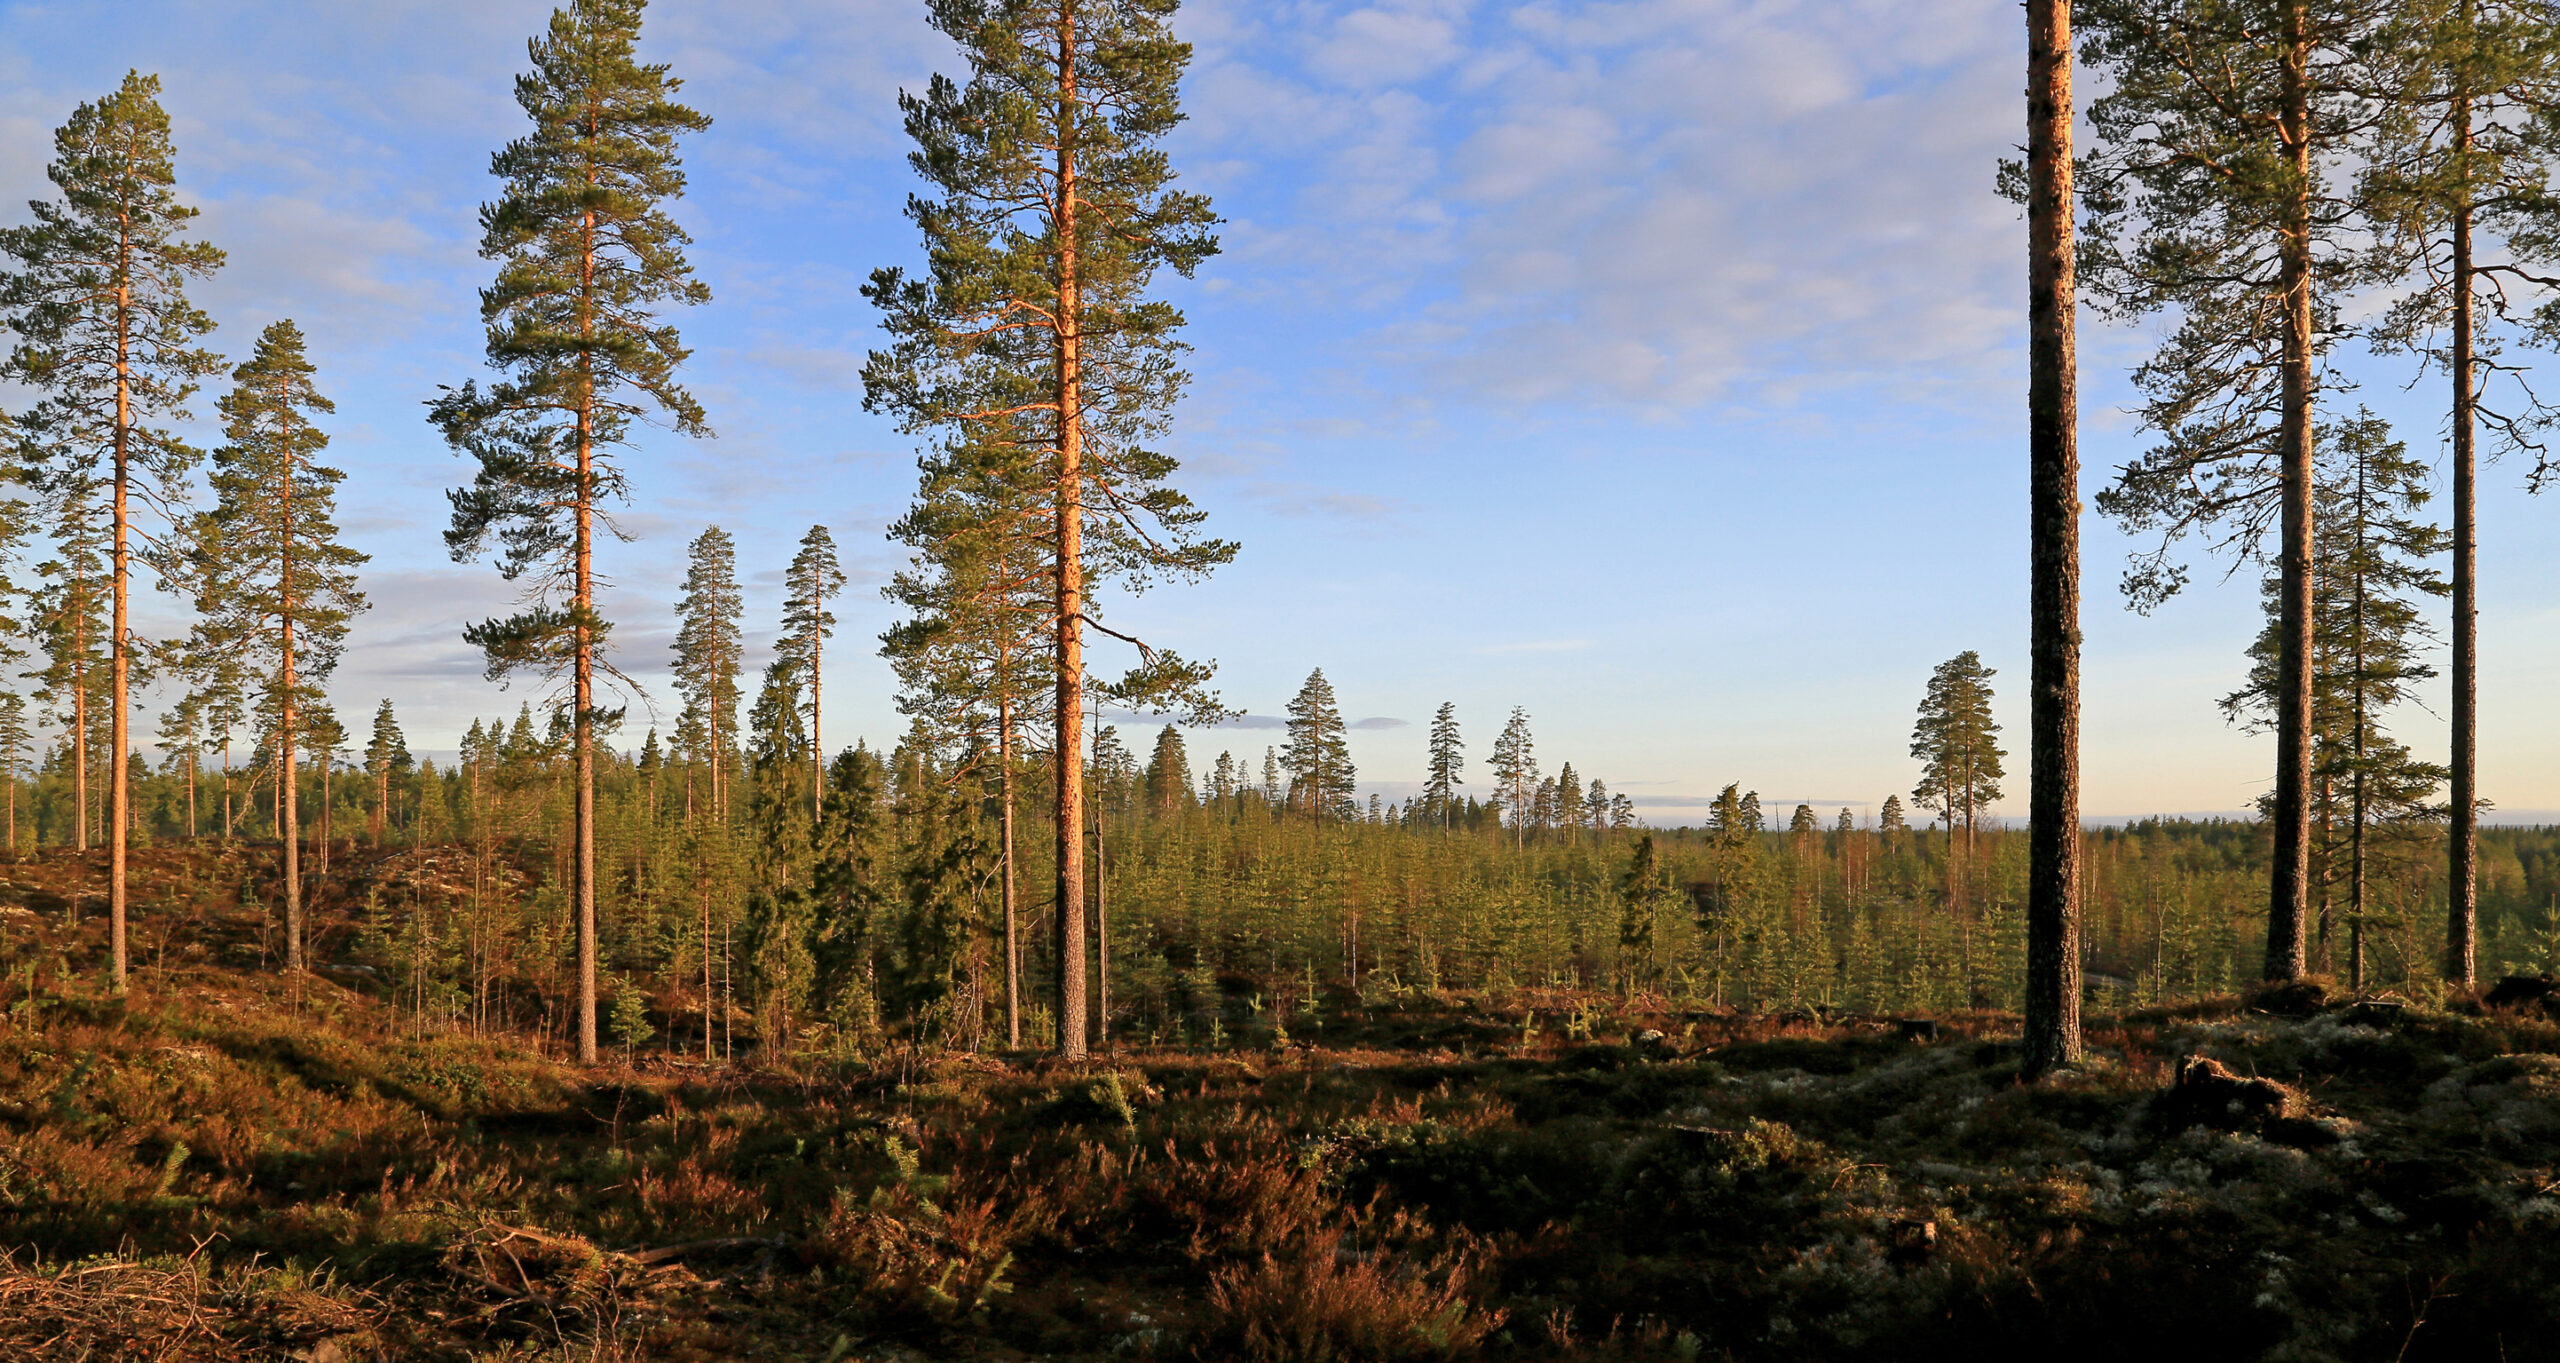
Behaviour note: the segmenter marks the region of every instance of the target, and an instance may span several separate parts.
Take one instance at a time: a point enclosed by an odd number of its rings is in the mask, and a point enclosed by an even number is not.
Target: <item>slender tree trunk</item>
[[[2349,924],[2350,928],[2350,987],[2362,989],[2364,960],[2363,939],[2367,892],[2366,837],[2367,805],[2367,727],[2364,586],[2360,570],[2354,588],[2352,619],[2354,681],[2352,754],[2354,762],[2351,793]],[[2359,508],[2367,493],[2364,467],[2358,467]],[[2363,532],[2361,512],[2358,527],[2360,543]]]
[[[2448,930],[2444,977],[2457,986],[2470,987],[2476,980],[2477,894],[2477,657],[2475,421],[2473,211],[2466,183],[2459,191],[2452,224],[2453,523],[2450,810],[2448,861]],[[2453,101],[2457,160],[2467,160],[2472,144],[2471,100],[2463,93]]]
[[[73,716],[72,736],[75,797],[75,849],[83,854],[89,849],[90,800],[88,739],[90,734],[88,707],[90,681],[86,667],[87,583],[85,578],[74,578],[72,591],[75,603],[72,618],[72,688]]]
[[[715,1058],[713,1009],[714,1003],[712,929],[712,892],[709,875],[705,874],[702,885],[701,916],[702,921],[704,1058],[707,1064]]]
[[[131,291],[129,282],[118,287],[116,411],[114,435],[111,680],[110,688],[109,857],[110,967],[112,991],[121,996],[127,988],[128,943],[127,865],[130,798],[128,767],[124,757],[129,747],[129,593],[130,367]]]
[[[298,972],[304,968],[303,936],[304,926],[301,894],[296,737],[298,710],[295,694],[296,678],[290,591],[285,594],[280,633],[280,719],[277,738],[278,745],[279,797],[278,820],[282,841],[287,972]]]
[[[2081,1057],[2081,967],[2079,963],[2079,882],[2082,876],[2079,795],[2079,340],[2076,336],[2076,280],[2070,266],[2075,195],[2071,195],[2071,0],[2028,0],[2028,533],[2030,564],[2028,639],[2028,986],[2025,995],[2025,1071],[2036,1077]]]
[[[2298,978],[2306,966],[2304,920],[2308,897],[2313,550],[2313,326],[2310,207],[2309,50],[2307,0],[2290,0],[2286,12],[2286,48],[2282,62],[2280,133],[2294,182],[2284,216],[2281,275],[2285,328],[2281,378],[2282,519],[2278,672],[2278,750],[2272,821],[2273,847],[2264,977],[2272,981]]]
[[[1012,713],[1008,678],[1000,683],[999,709],[999,795],[1001,880],[1006,980],[1006,1017],[1009,1048],[1018,1048],[1022,1045],[1020,997],[1021,965],[1015,856],[1015,813],[1012,752]]]
[[[1077,121],[1075,7],[1060,7],[1056,35],[1058,68],[1055,238],[1057,243],[1057,426],[1059,459],[1056,494],[1056,835],[1060,1054],[1079,1059],[1087,1053],[1086,917],[1083,853],[1084,837],[1082,575],[1083,392],[1077,168],[1075,126]]]
[[[1096,966],[1096,1015],[1094,1020],[1096,1045],[1107,1052],[1110,1042],[1110,969],[1108,939],[1107,852],[1105,841],[1105,802],[1096,802],[1094,819],[1095,889],[1094,919]]]
[[[577,963],[577,1059],[588,1066],[598,1062],[597,1031],[598,942],[594,877],[595,811],[593,732],[595,639],[591,624],[594,609],[593,544],[594,493],[593,456],[595,396],[592,353],[582,352],[576,435],[577,482],[574,503],[575,642],[573,672],[574,851],[572,877]],[[591,311],[597,255],[593,211],[582,217],[581,337],[592,339],[595,330]]]
[[[825,779],[825,763],[821,738],[822,716],[821,658],[824,634],[813,618],[810,645],[811,667],[811,701],[810,706],[813,778],[812,797],[813,830],[823,823],[823,802]],[[822,603],[813,587],[812,596],[813,615]]]

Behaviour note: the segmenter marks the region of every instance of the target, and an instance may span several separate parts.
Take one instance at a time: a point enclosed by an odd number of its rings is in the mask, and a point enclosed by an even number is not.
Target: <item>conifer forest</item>
[[[1974,171],[2026,231],[2024,489],[2024,640],[1978,639],[1900,685],[1896,786],[1817,805],[1720,772],[1691,807],[1576,751],[1574,716],[1448,702],[1391,737],[1418,783],[1359,771],[1362,700],[1309,656],[1285,710],[1250,728],[1216,662],[1136,600],[1210,600],[1246,551],[1178,435],[1200,404],[1183,300],[1270,235],[1186,180],[1179,133],[1204,97],[1180,0],[930,0],[936,75],[896,91],[907,248],[845,267],[860,407],[904,439],[914,478],[885,525],[630,527],[667,447],[710,448],[745,398],[700,376],[687,330],[731,304],[687,172],[723,146],[649,0],[557,0],[467,122],[502,126],[471,222],[480,362],[413,385],[414,468],[332,453],[344,390],[321,329],[219,316],[228,241],[190,189],[200,154],[163,78],[139,69],[54,118],[0,247],[0,1359],[382,1360],[1461,1359],[2560,1359],[2560,828],[2507,817],[2482,788],[2482,683],[2524,644],[2481,631],[2481,540],[2560,472],[2543,368],[2560,342],[2560,10],[2513,0],[2027,0],[2024,137]],[[2097,819],[2083,795],[2083,625],[2103,612],[2151,617],[2227,578],[2253,591],[2249,629],[2220,643],[2233,689],[2184,697],[2272,759],[2228,814]],[[389,613],[467,645],[481,679],[358,697],[337,673]],[[374,576],[394,535],[504,588],[487,618],[411,618]],[[436,478],[450,518],[388,530],[352,510],[371,483]],[[2101,391],[2130,393],[2131,458],[2081,467]],[[679,564],[663,637],[627,618],[641,555]],[[850,743],[844,714],[899,719]]]

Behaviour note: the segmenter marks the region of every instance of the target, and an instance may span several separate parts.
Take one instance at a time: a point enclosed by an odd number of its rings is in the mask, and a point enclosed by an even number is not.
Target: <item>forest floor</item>
[[[137,877],[134,990],[120,1002],[98,991],[99,912],[69,924],[68,859],[0,868],[0,1352],[24,1360],[895,1359],[2161,1359],[2524,1359],[2560,1357],[2560,1026],[2542,1005],[2438,1011],[2303,988],[2091,1021],[2087,1062],[2039,1085],[2019,1083],[2014,1018],[1960,1015],[1915,1038],[1889,1021],[1668,1010],[1605,994],[1329,996],[1326,1007],[1226,1050],[1126,1049],[1085,1063],[898,1050],[871,1059],[718,1066],[659,1058],[580,1069],[508,1037],[418,1032],[361,973],[321,970],[292,982],[256,965],[266,929],[234,892],[256,878],[209,854],[149,852]],[[330,901],[318,939],[344,940],[343,901]]]

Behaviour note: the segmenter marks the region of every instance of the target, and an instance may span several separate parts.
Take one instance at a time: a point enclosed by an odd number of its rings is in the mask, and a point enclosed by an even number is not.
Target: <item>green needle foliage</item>
[[[1062,1047],[1081,1055],[1084,1032],[1081,738],[1086,700],[1085,630],[1102,627],[1088,585],[1113,580],[1136,592],[1164,579],[1194,579],[1233,557],[1234,545],[1198,535],[1203,513],[1169,483],[1178,464],[1155,447],[1183,385],[1180,311],[1148,293],[1158,267],[1186,275],[1217,250],[1208,201],[1178,190],[1162,141],[1181,121],[1178,82],[1191,53],[1166,26],[1177,0],[942,0],[929,8],[932,24],[960,45],[972,69],[965,86],[937,75],[923,96],[901,95],[915,168],[935,193],[909,201],[929,259],[923,278],[884,268],[865,286],[892,341],[865,364],[866,408],[893,414],[906,431],[935,434],[943,459],[992,462],[1001,494],[976,503],[1000,540],[1044,524],[1051,579],[1043,603],[1055,654],[1054,741]],[[1103,692],[1120,703],[1215,711],[1206,666],[1133,640],[1140,664]],[[934,509],[939,472],[929,458],[918,506]],[[961,587],[1000,560],[981,553],[966,562]]]
[[[1458,798],[1456,788],[1463,784],[1464,746],[1452,703],[1444,701],[1437,710],[1429,733],[1428,766],[1424,797],[1426,806],[1445,827],[1452,821]]]
[[[1969,846],[1974,839],[1979,813],[2001,798],[2003,750],[1997,746],[1998,728],[1991,711],[1993,670],[1982,665],[1978,652],[1969,650],[1935,668],[1918,712],[1909,754],[1925,766],[1912,795],[1920,806],[1937,809],[1946,820],[1951,839],[1961,823]]]
[[[191,537],[189,575],[196,588],[196,649],[229,655],[228,670],[264,679],[257,711],[281,772],[296,774],[309,737],[308,719],[326,708],[322,685],[339,660],[351,618],[367,607],[353,571],[369,557],[343,544],[334,517],[334,496],[343,472],[317,463],[329,440],[310,418],[335,408],[316,388],[303,337],[290,319],[268,326],[250,359],[234,369],[235,388],[221,400],[227,442],[215,452],[211,480],[217,505],[200,517]],[[289,971],[304,966],[297,779],[281,780],[279,828],[285,844],[285,962]]]
[[[1282,761],[1288,774],[1290,807],[1304,816],[1318,821],[1357,818],[1356,771],[1348,752],[1347,731],[1332,688],[1320,668],[1313,671],[1287,707],[1287,742]]]
[[[1525,846],[1525,832],[1534,815],[1534,793],[1539,780],[1528,716],[1524,708],[1515,707],[1495,744],[1491,762],[1495,783],[1495,801],[1509,811],[1517,845]]]
[[[385,844],[396,825],[393,784],[414,769],[414,762],[390,699],[382,698],[376,711],[365,752],[365,770],[373,779],[377,792],[369,817],[369,832],[376,845]]]
[[[607,624],[596,611],[595,535],[628,485],[610,451],[629,442],[634,422],[662,418],[682,435],[709,435],[703,410],[674,376],[689,352],[657,309],[709,301],[682,252],[690,240],[664,209],[685,187],[676,140],[709,127],[709,118],[673,100],[682,82],[635,57],[645,0],[571,0],[529,46],[533,70],[516,80],[516,100],[536,127],[491,158],[505,191],[481,212],[482,256],[500,262],[495,282],[480,295],[489,365],[507,376],[486,386],[468,382],[431,403],[431,417],[450,444],[479,464],[473,484],[453,491],[448,545],[457,562],[477,557],[494,542],[499,573],[524,587],[524,610],[470,627],[465,636],[484,650],[492,679],[527,670],[549,681],[568,673],[576,827],[572,897],[582,979],[576,1041],[582,1062],[596,1055],[594,730],[601,718],[594,691]]]
[[[197,343],[214,325],[185,295],[188,282],[209,277],[224,261],[219,248],[181,239],[198,211],[180,202],[175,189],[175,153],[156,78],[130,71],[116,93],[78,107],[54,137],[56,158],[46,169],[62,200],[32,202],[33,223],[0,231],[0,250],[17,268],[0,280],[0,313],[20,338],[0,373],[41,395],[21,417],[30,481],[47,496],[79,555],[103,553],[112,614],[108,638],[107,753],[126,754],[137,643],[128,625],[136,500],[168,524],[181,524],[188,474],[200,456],[162,423],[189,420],[186,402],[220,361]],[[126,839],[132,821],[126,765],[110,760],[109,834],[110,980],[119,993],[126,980]],[[72,616],[68,649],[75,657],[87,650],[97,575],[66,553],[63,563],[78,580],[61,604]],[[76,722],[85,734],[90,709],[83,662]]]
[[[688,570],[677,606],[678,632],[673,646],[675,683],[686,705],[679,732],[694,736],[686,751],[697,762],[707,766],[710,807],[715,816],[725,817],[729,809],[741,694],[738,677],[743,673],[742,598],[737,584],[734,540],[723,529],[712,525],[693,541],[688,551]]]
[[[2092,0],[2082,11],[2086,59],[2110,86],[2089,110],[2098,141],[2080,179],[2087,219],[2079,250],[2081,278],[2100,305],[2122,318],[2174,313],[2177,327],[2134,375],[2143,425],[2161,438],[2097,495],[2098,508],[2157,544],[2136,557],[2124,587],[2138,609],[2149,609],[2182,588],[2187,572],[2173,557],[2183,537],[2201,534],[2217,552],[2253,557],[2271,547],[2280,567],[2284,600],[2267,977],[2289,980],[2303,971],[2309,825],[2309,656],[2315,416],[2326,354],[2341,332],[2339,293],[2398,267],[2363,229],[2352,176],[2342,169],[2389,108],[2376,93],[2395,84],[2371,43],[2383,16],[2382,0]]]
[[[2314,616],[2314,881],[2319,914],[2318,947],[2330,946],[2330,900],[2343,890],[2350,933],[2347,973],[2360,986],[2364,970],[2364,929],[2370,920],[2369,888],[2382,879],[2383,862],[2403,863],[2432,848],[2441,815],[2434,798],[2450,773],[2444,765],[2419,759],[2388,731],[2387,714],[2406,699],[2409,685],[2438,675],[2424,657],[2438,638],[2425,613],[2425,599],[2447,595],[2449,587],[2430,563],[2446,548],[2446,533],[2418,515],[2432,497],[2426,468],[2411,459],[2381,420],[2363,412],[2324,437]],[[2263,728],[2271,711],[2275,676],[2272,625],[2251,649],[2250,683],[2221,702],[2226,713],[2248,728]]]
[[[827,605],[839,594],[846,582],[830,532],[819,524],[808,531],[784,576],[786,595],[782,637],[777,643],[777,654],[791,662],[807,688],[806,719],[813,819],[823,817],[824,765],[819,755],[822,736],[822,684],[824,645],[838,621]]]

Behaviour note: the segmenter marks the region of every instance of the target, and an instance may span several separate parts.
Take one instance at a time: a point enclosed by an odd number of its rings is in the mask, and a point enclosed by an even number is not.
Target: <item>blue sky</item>
[[[2023,228],[1991,191],[1992,163],[2017,140],[2022,36],[2015,6],[1946,0],[1489,4],[1193,0],[1176,25],[1197,48],[1175,162],[1225,215],[1225,253],[1171,292],[1190,313],[1196,383],[1176,425],[1186,487],[1244,553],[1208,583],[1113,603],[1114,619],[1221,667],[1222,691],[1257,718],[1192,745],[1258,758],[1290,693],[1321,665],[1351,718],[1364,787],[1410,791],[1432,708],[1454,701],[1479,763],[1511,706],[1530,711],[1541,757],[1637,796],[1650,820],[1677,822],[1729,780],[1780,804],[1871,805],[1911,785],[1910,716],[1933,664],[1969,647],[1998,669],[2004,720],[2024,728]],[[333,446],[373,602],[330,689],[353,723],[392,696],[417,748],[446,750],[472,716],[512,712],[526,693],[488,685],[459,630],[510,599],[490,568],[445,559],[443,489],[466,477],[421,416],[433,388],[479,374],[474,208],[491,193],[487,154],[521,129],[509,84],[550,7],[535,0],[116,4],[0,4],[0,220],[21,221],[61,118],[135,67],[163,76],[187,192],[232,263],[201,295],[235,355],[275,316],[299,320],[339,407]],[[753,638],[771,640],[781,567],[809,523],[830,524],[856,572],[829,681],[829,744],[896,736],[888,675],[867,642],[891,621],[875,590],[897,561],[879,533],[912,488],[910,443],[860,408],[859,363],[879,334],[857,288],[872,267],[916,261],[895,95],[959,64],[912,0],[656,0],[645,45],[717,124],[687,146],[694,191],[679,210],[716,301],[681,317],[717,440],[651,439],[632,460],[631,542],[607,554],[621,659],[667,705],[663,669],[684,542],[714,521],[738,535]],[[2224,726],[2212,701],[2238,684],[2256,611],[2253,581],[2199,571],[2200,588],[2145,620],[2110,594],[2127,543],[2090,519],[2086,807],[2096,815],[2240,809],[2264,783],[2273,745]],[[2493,467],[2483,506],[2484,790],[2511,817],[2560,808],[2554,513]],[[2088,486],[2137,448],[2122,377],[2151,333],[2088,324],[2083,341]],[[2430,451],[2438,422],[2403,370],[2367,365],[2360,395]],[[2437,718],[2413,706],[2399,724],[2421,751],[2441,752]]]

